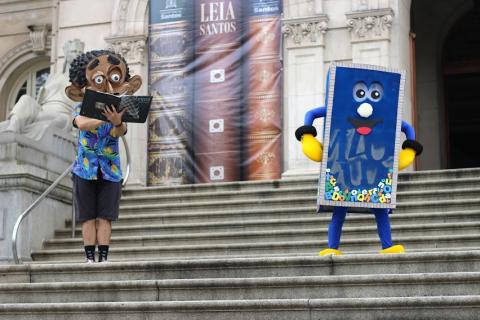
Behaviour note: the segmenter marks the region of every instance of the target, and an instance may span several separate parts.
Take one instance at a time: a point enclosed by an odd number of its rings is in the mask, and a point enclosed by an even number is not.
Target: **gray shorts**
[[[113,182],[105,180],[100,176],[98,180],[84,180],[73,173],[73,186],[76,220],[78,222],[82,222],[99,218],[114,221],[118,219],[119,211],[119,205],[121,193],[121,182]]]

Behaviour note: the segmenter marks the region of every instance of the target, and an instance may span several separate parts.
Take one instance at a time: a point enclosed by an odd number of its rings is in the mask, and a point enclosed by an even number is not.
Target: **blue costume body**
[[[347,212],[348,207],[334,207],[331,222],[328,229],[328,247],[334,249],[338,249],[343,225]],[[372,208],[371,211],[375,216],[377,227],[377,231],[380,238],[383,250],[393,245],[391,234],[391,230],[389,218],[390,209],[376,209]],[[326,113],[326,107],[318,107],[307,112],[305,116],[304,125],[312,126],[315,119],[325,117]],[[415,140],[415,133],[413,128],[407,121],[402,121],[401,131],[405,133],[407,139],[411,140]]]
[[[295,131],[296,138],[301,142],[304,154],[313,161],[322,162],[318,201],[319,211],[324,205],[333,207],[332,218],[328,228],[328,248],[320,252],[320,255],[331,254],[340,254],[339,247],[343,224],[349,207],[369,208],[375,217],[383,253],[399,253],[404,251],[403,245],[394,246],[392,241],[389,214],[395,206],[395,194],[398,171],[408,166],[422,151],[422,145],[415,140],[415,133],[413,127],[401,119],[401,104],[403,96],[404,73],[376,66],[333,64],[327,76],[327,90],[325,106],[315,108],[306,113],[303,125]],[[325,118],[324,140],[327,149],[324,150],[320,142],[314,138],[317,134],[313,121],[318,118]],[[400,131],[407,135],[399,154],[396,148],[400,138]]]

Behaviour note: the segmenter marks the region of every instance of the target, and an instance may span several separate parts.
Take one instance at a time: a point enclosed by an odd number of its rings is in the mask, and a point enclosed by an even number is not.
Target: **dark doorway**
[[[480,167],[480,1],[475,1],[475,7],[453,27],[445,43],[443,61],[445,105],[446,110],[447,146],[448,168],[457,168]]]

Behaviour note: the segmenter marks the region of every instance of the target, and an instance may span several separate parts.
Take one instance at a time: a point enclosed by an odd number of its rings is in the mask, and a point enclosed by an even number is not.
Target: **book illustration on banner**
[[[396,205],[396,191],[398,172],[411,164],[422,151],[423,147],[415,138],[415,132],[412,126],[401,119],[401,114],[404,92],[405,72],[377,66],[355,64],[333,63],[330,68],[327,77],[326,102],[324,106],[313,109],[306,113],[304,125],[298,128],[295,133],[297,140],[301,141],[303,153],[310,159],[321,163],[317,203],[319,212],[324,211],[326,207],[333,207],[332,219],[328,231],[328,248],[319,252],[320,255],[341,254],[339,249],[342,227],[349,207],[366,208],[375,215],[378,233],[382,247],[381,253],[401,253],[405,251],[402,245],[394,245],[392,241],[389,214]],[[323,140],[324,146],[315,138],[317,133],[313,123],[315,119],[325,117]],[[401,131],[405,134],[406,138],[400,148]]]
[[[150,19],[148,40],[149,82],[150,92],[153,96],[151,109],[148,119],[148,166],[147,184],[151,186],[166,184],[184,184],[193,182],[193,158],[191,154],[193,140],[192,135],[193,95],[193,79],[191,67],[194,60],[194,1],[188,0],[174,0],[172,1],[148,1],[150,7],[149,12]]]
[[[216,0],[191,1],[194,5],[194,54],[193,85],[194,97],[192,119],[192,138],[194,142],[192,146],[192,154],[194,161],[194,178],[196,183],[204,183],[237,181],[241,179],[242,139],[240,127],[242,123],[243,106],[242,101],[243,96],[242,57],[242,42],[245,28],[242,5],[246,1],[234,0],[223,3]]]
[[[122,117],[122,121],[126,122],[143,123],[145,122],[149,112],[152,100],[152,96],[135,96],[127,95],[119,96],[87,89],[83,100],[80,115],[101,120],[106,121],[106,117],[102,114],[106,106],[114,106],[117,112],[121,112],[126,108],[127,110]]]

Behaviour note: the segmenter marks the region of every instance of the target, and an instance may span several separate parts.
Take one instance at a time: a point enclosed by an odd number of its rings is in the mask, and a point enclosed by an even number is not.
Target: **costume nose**
[[[114,92],[114,90],[110,82],[108,80],[107,82],[107,89],[109,93],[113,94]]]
[[[373,107],[368,103],[364,102],[357,108],[357,112],[361,117],[366,118],[370,117],[372,115],[373,111]]]

